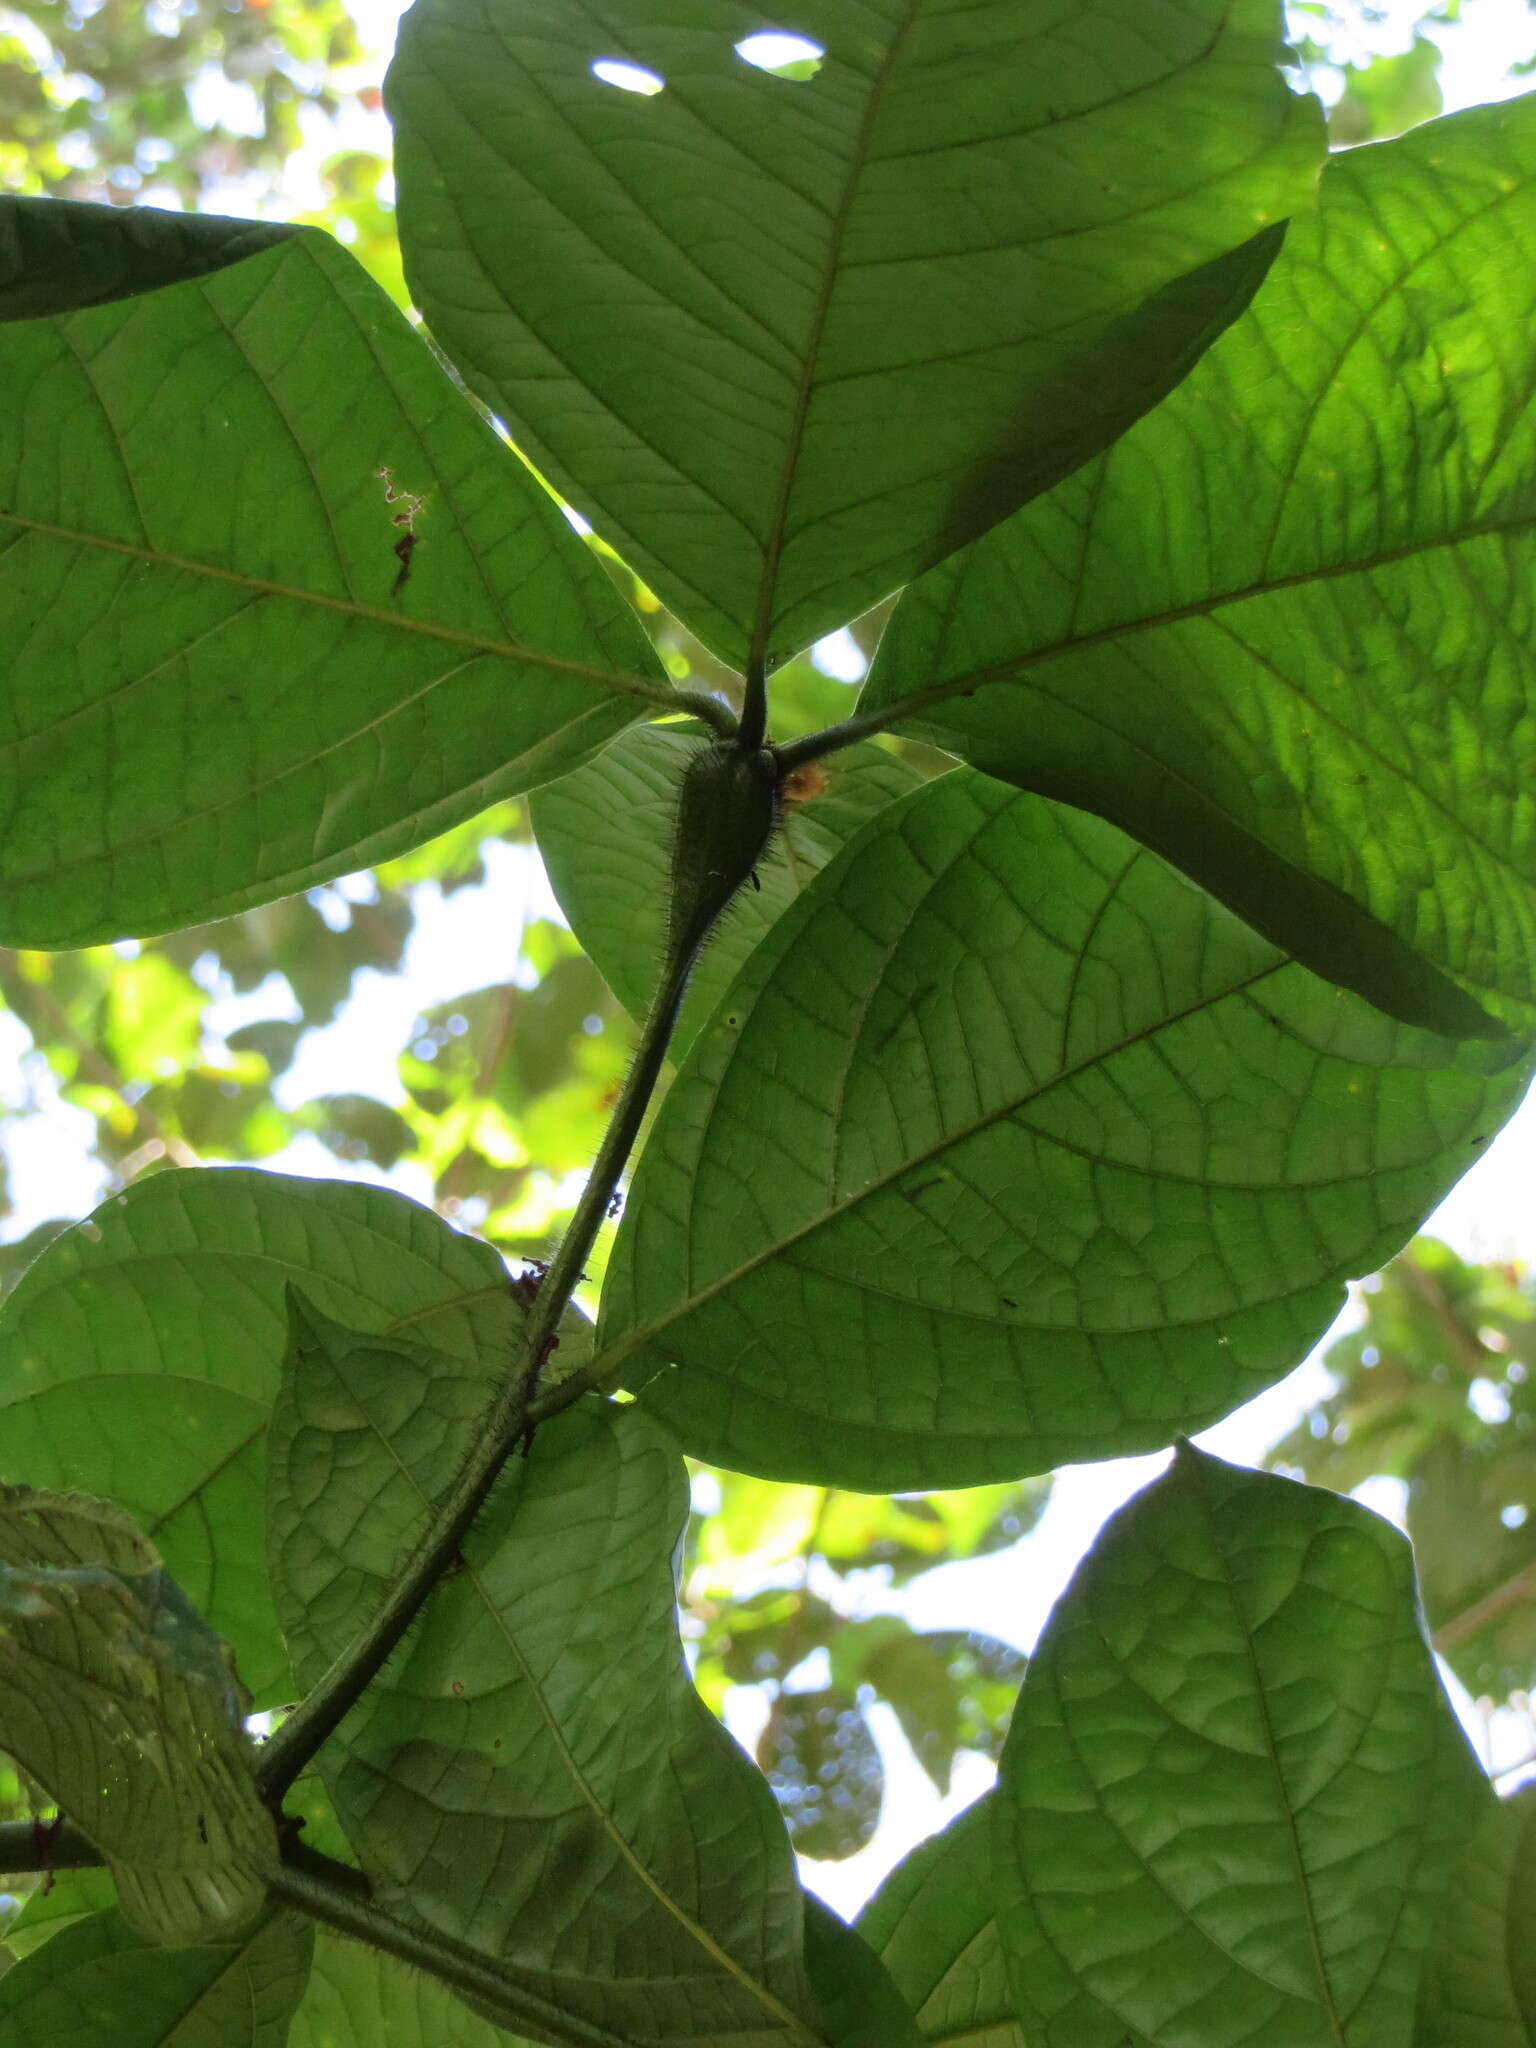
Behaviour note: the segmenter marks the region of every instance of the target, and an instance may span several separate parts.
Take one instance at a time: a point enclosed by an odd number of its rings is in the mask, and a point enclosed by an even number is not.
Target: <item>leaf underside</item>
[[[732,49],[764,24],[749,0],[671,0],[664,21],[637,0],[434,0],[407,15],[385,92],[395,126],[402,248],[413,292],[438,339],[555,485],[709,644],[737,664],[773,659],[836,627],[1078,465],[1160,398],[1247,300],[1274,251],[1273,225],[1310,203],[1322,143],[1315,109],[1280,78],[1281,10],[1269,0],[1020,10],[1013,0],[799,0],[793,28],[825,51],[814,77],[796,82],[755,69]],[[591,66],[618,58],[665,81],[652,97],[614,89]]]
[[[923,2036],[938,2048],[1027,2048],[1024,2032],[1014,2013],[1004,1953],[994,1915],[990,1862],[990,1840],[997,1795],[992,1791],[905,1858],[863,1910],[857,1926],[884,1963],[897,1988],[916,2013]]]
[[[103,1204],[89,1220],[57,1238],[26,1274],[0,1311],[0,1477],[105,1495],[134,1515],[196,1607],[236,1650],[241,1675],[259,1707],[293,1699],[293,1684],[268,1589],[264,1538],[265,1436],[286,1342],[285,1288],[292,1281],[322,1310],[356,1327],[397,1328],[458,1357],[510,1355],[518,1322],[501,1259],[402,1196],[380,1189],[240,1169],[162,1171]]]
[[[440,1583],[420,1623],[321,1760],[340,1818],[375,1885],[429,1924],[486,1952],[524,1989],[606,2041],[807,2043],[798,1892],[787,1840],[766,1784],[695,1694],[677,1640],[672,1558],[687,1506],[685,1467],[668,1437],[648,1416],[590,1401],[542,1426],[526,1459],[515,1461],[464,1548],[464,1569]],[[302,1686],[348,1645],[395,1575],[416,1530],[477,1437],[477,1408],[442,1386],[423,1355],[393,1356],[383,1340],[355,1337],[304,1314],[275,1423],[271,1498],[275,1587]]]
[[[9,2048],[286,2048],[290,2018],[303,1995],[315,1938],[311,1925],[292,1914],[274,1915],[240,1940],[171,1951],[144,1946],[118,1912],[108,1910],[66,1927],[0,1979],[0,2036]],[[322,2043],[296,2033],[292,2042],[320,2048]]]
[[[1536,661],[1525,599],[1536,557],[1536,271],[1517,254],[1536,240],[1536,101],[1480,108],[1330,162],[1318,218],[1296,222],[1258,299],[1170,399],[1102,458],[909,589],[891,620],[860,706],[870,710],[931,686],[941,698],[912,723],[988,772],[1110,818],[1179,865],[1295,956],[1406,1020],[1461,1036],[1526,1025],[1536,1008],[1536,819],[1527,795],[1536,776]]]
[[[1527,1788],[1487,1812],[1441,1902],[1434,1945],[1424,1971],[1414,2048],[1526,2048],[1536,2036],[1536,1788]]]
[[[0,688],[8,721],[0,777],[7,832],[0,858],[0,935],[7,944],[64,947],[203,921],[384,859],[585,758],[643,707],[601,678],[621,669],[658,695],[657,668],[633,615],[534,478],[484,425],[381,290],[331,238],[307,229],[267,243],[254,254],[136,297],[0,326],[6,405],[0,419]],[[70,232],[79,214],[116,210],[0,199],[0,236],[31,208],[30,240],[52,241],[65,271],[85,240],[79,291],[95,290],[106,229]],[[122,215],[123,264],[179,254],[180,216]]]
[[[680,777],[698,742],[664,728],[637,725],[624,733],[591,762],[537,791],[529,805],[533,828],[557,899],[582,945],[631,1015],[640,1021],[653,993],[666,932],[673,827]],[[679,1058],[756,946],[808,882],[871,815],[924,779],[908,763],[870,743],[843,750],[801,776],[809,786],[802,800],[791,783],[780,824],[756,870],[759,887],[740,890],[717,926],[694,973],[669,1051]]]
[[[1184,1446],[1169,1472],[1108,1523],[1055,1610],[1029,1667],[1000,1769],[993,1833],[994,1896],[1015,2000],[1031,2048],[1153,2048],[1194,2041],[1240,2048],[1370,2048],[1407,2039],[1421,1960],[1448,1872],[1491,1797],[1447,1704],[1421,1631],[1408,1545],[1386,1522],[1339,1496],[1225,1465]]]
[[[621,1375],[697,1456],[763,1475],[874,1490],[971,1484],[1149,1448],[1209,1422],[1297,1363],[1340,1306],[1343,1280],[1375,1269],[1406,1237],[1514,1106],[1525,1075],[1504,1048],[1455,1045],[1411,1030],[1305,972],[1113,827],[962,770],[888,807],[822,873],[771,933],[696,1041],[649,1138],[608,1271],[598,1332],[599,1367]]]
[[[241,1694],[225,1647],[166,1575],[154,1550],[116,1508],[77,1495],[55,1495],[20,1487],[0,1489],[0,1738],[16,1760],[90,1839],[110,1865],[125,1918],[150,1940],[178,1946],[218,1937],[247,1923],[260,1908],[277,1865],[277,1835],[251,1780]]]

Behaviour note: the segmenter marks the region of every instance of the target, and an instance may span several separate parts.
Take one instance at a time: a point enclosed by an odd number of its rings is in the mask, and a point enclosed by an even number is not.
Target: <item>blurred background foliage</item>
[[[566,928],[539,874],[524,803],[509,803],[378,871],[191,931],[66,954],[0,953],[0,1287],[8,1287],[53,1233],[99,1198],[165,1166],[240,1161],[387,1180],[494,1244],[517,1269],[546,1255],[572,1204],[628,1059],[633,1026]],[[1043,1513],[1050,1481],[886,1500],[699,1469],[679,1582],[684,1636],[702,1695],[755,1745],[803,1853],[836,1860],[868,1844],[879,1822],[886,1774],[877,1732],[885,1709],[936,1791],[947,1794],[962,1756],[995,1757],[1024,1662],[1017,1648],[987,1636],[912,1627],[893,1607],[923,1573],[1019,1543]],[[336,233],[403,304],[379,83],[394,13],[356,16],[338,0],[20,0],[0,7],[0,190],[309,220]],[[1536,1676],[1536,1284],[1518,1267],[1469,1265],[1424,1239],[1360,1293],[1361,1322],[1327,1354],[1333,1389],[1273,1454],[1279,1468],[1342,1490],[1389,1481],[1403,1488],[1437,1646],[1472,1694],[1525,1711]],[[1439,31],[1457,27],[1461,0],[1419,10],[1300,0],[1290,9],[1298,84],[1320,91],[1338,147],[1386,138],[1441,111]],[[779,738],[846,716],[888,606],[780,670],[773,689]],[[587,540],[637,605],[674,679],[731,698],[736,683],[601,543]],[[434,935],[500,919],[498,939],[448,952]],[[0,1757],[0,1812],[34,1810]],[[946,763],[910,745],[899,749],[921,774]]]

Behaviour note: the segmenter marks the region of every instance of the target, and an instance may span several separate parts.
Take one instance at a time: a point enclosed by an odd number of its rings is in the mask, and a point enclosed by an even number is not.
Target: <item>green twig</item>
[[[677,709],[686,711],[703,722],[721,739],[731,740],[739,730],[736,717],[729,707],[714,696],[704,692],[691,690],[678,690],[673,693]]]
[[[938,703],[973,694],[985,676],[972,676],[959,683],[942,683],[929,686],[818,731],[772,748],[782,776],[797,768],[870,736],[885,732],[905,720]]]

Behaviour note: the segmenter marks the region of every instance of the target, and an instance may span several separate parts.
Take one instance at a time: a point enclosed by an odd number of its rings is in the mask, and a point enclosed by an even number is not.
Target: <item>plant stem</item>
[[[0,1875],[45,1874],[54,1871],[103,1867],[104,1859],[100,1851],[74,1826],[61,1818],[56,1821],[17,1821],[0,1824]]]
[[[962,687],[952,683],[934,684],[866,712],[858,713],[836,724],[772,749],[782,776],[866,737],[885,731],[934,704],[973,694],[985,676],[967,678]]]
[[[742,708],[736,736],[738,745],[745,751],[756,752],[765,745],[767,730],[767,697],[766,668],[761,656],[754,654],[748,664],[745,675]]]
[[[636,1051],[583,1193],[530,1313],[524,1351],[525,1369],[518,1383],[513,1442],[528,1428],[549,1341],[580,1279],[587,1258],[611,1206],[663,1066],[691,971],[702,946],[703,938],[667,961],[643,1025]]]
[[[731,709],[714,696],[704,692],[689,690],[678,690],[673,693],[676,708],[689,713],[703,721],[719,738],[727,740],[734,738],[738,731],[738,722]]]
[[[376,1616],[361,1637],[336,1658],[311,1691],[263,1745],[254,1769],[263,1799],[274,1808],[384,1666],[456,1554],[510,1455],[541,1421],[571,1405],[588,1389],[578,1372],[538,1402],[538,1382],[558,1324],[609,1209],[664,1063],[689,974],[704,940],[701,934],[691,946],[676,949],[665,965],[627,1077],[581,1198],[529,1315],[517,1369],[496,1401],[474,1450]]]
[[[509,2031],[572,2043],[574,2048],[626,2048],[619,2037],[591,2023],[576,2018],[504,1976],[491,1961],[445,1935],[415,1923],[408,1924],[382,1908],[306,1868],[287,1863],[269,1889],[272,1897],[338,1932],[430,1974],[468,1998]]]

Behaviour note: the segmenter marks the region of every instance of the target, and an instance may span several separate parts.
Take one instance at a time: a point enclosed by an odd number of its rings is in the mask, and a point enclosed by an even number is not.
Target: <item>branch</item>
[[[9,1822],[0,1824],[0,1877],[27,1874],[45,1875],[57,1871],[104,1867],[104,1859],[100,1851],[74,1826],[60,1817],[54,1820]]]

